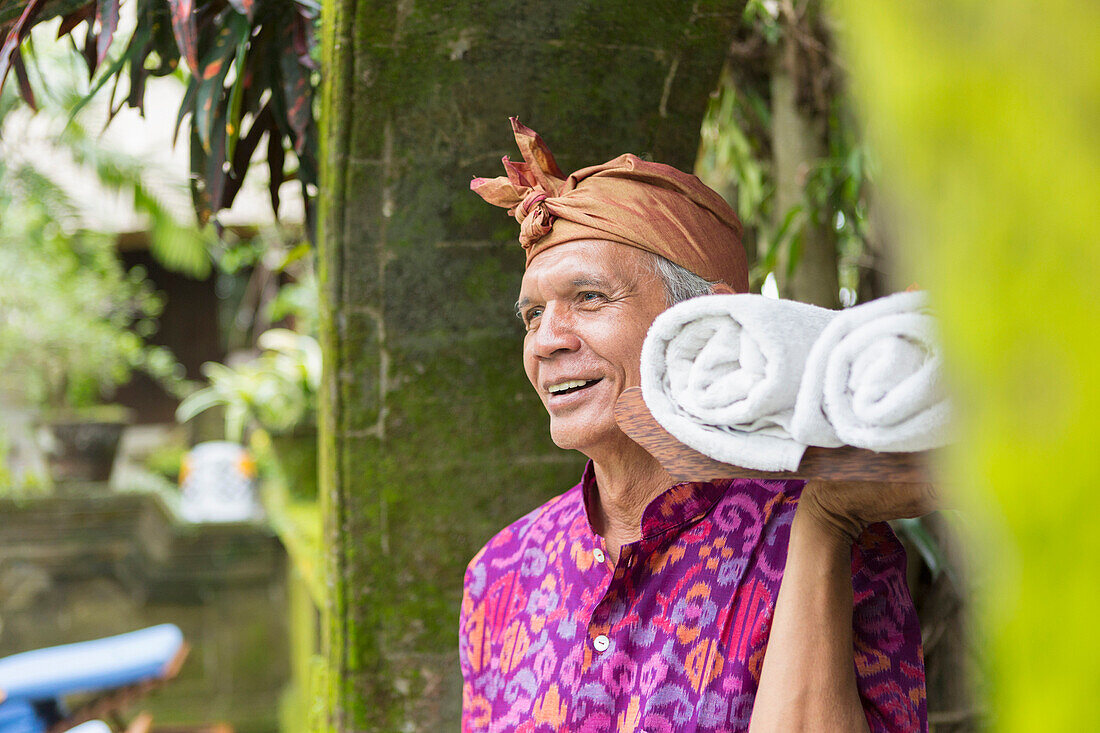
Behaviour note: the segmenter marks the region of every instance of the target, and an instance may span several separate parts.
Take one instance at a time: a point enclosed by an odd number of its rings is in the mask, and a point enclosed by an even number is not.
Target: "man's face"
[[[602,239],[564,244],[547,249],[531,261],[523,277],[517,309],[526,327],[523,361],[526,373],[550,415],[551,437],[560,448],[580,450],[590,456],[627,439],[614,421],[614,406],[623,389],[640,384],[640,354],[645,335],[654,318],[667,307],[663,283],[650,269],[648,252]]]

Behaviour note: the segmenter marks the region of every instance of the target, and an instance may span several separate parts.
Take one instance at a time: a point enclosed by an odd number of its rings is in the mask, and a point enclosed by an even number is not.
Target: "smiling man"
[[[474,180],[472,190],[517,218],[527,263],[516,308],[526,330],[522,357],[526,374],[549,413],[551,438],[561,448],[578,450],[590,459],[579,484],[499,532],[472,560],[466,574],[460,633],[464,731],[725,731],[746,730],[923,730],[926,722],[919,625],[905,584],[905,554],[882,518],[921,512],[920,498],[888,487],[743,480],[677,484],[655,459],[617,428],[613,407],[625,388],[640,384],[640,349],[652,319],[672,304],[700,294],[748,290],[738,217],[721,198],[691,175],[629,155],[564,176],[538,135],[512,120],[523,163],[504,160],[508,177]]]

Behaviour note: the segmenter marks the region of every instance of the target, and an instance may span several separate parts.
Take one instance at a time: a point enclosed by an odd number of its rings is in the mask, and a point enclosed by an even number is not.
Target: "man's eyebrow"
[[[517,317],[521,315],[521,311],[531,302],[530,298],[524,297],[516,301],[514,308]]]
[[[606,288],[610,287],[610,283],[606,280],[598,277],[584,277],[580,278],[577,278],[572,281],[572,286],[577,288],[588,287],[597,287]]]

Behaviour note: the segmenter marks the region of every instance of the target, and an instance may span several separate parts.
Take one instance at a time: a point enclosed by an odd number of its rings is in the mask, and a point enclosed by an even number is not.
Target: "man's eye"
[[[600,293],[592,291],[588,291],[580,293],[580,299],[585,302],[591,302],[599,300],[603,297]]]
[[[530,328],[535,320],[540,317],[543,311],[542,307],[535,307],[523,312],[522,319],[525,325]]]

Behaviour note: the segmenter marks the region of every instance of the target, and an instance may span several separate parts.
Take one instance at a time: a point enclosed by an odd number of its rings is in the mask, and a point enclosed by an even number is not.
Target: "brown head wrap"
[[[502,158],[508,177],[473,179],[471,189],[491,204],[506,208],[521,224],[519,241],[526,251],[528,265],[539,252],[553,246],[579,240],[609,240],[653,252],[710,281],[722,281],[738,292],[748,291],[746,256],[740,242],[741,222],[725,200],[696,177],[666,165],[644,161],[634,155],[624,154],[604,164],[581,169],[565,177],[539,135],[511,117],[514,135],[524,162]]]

